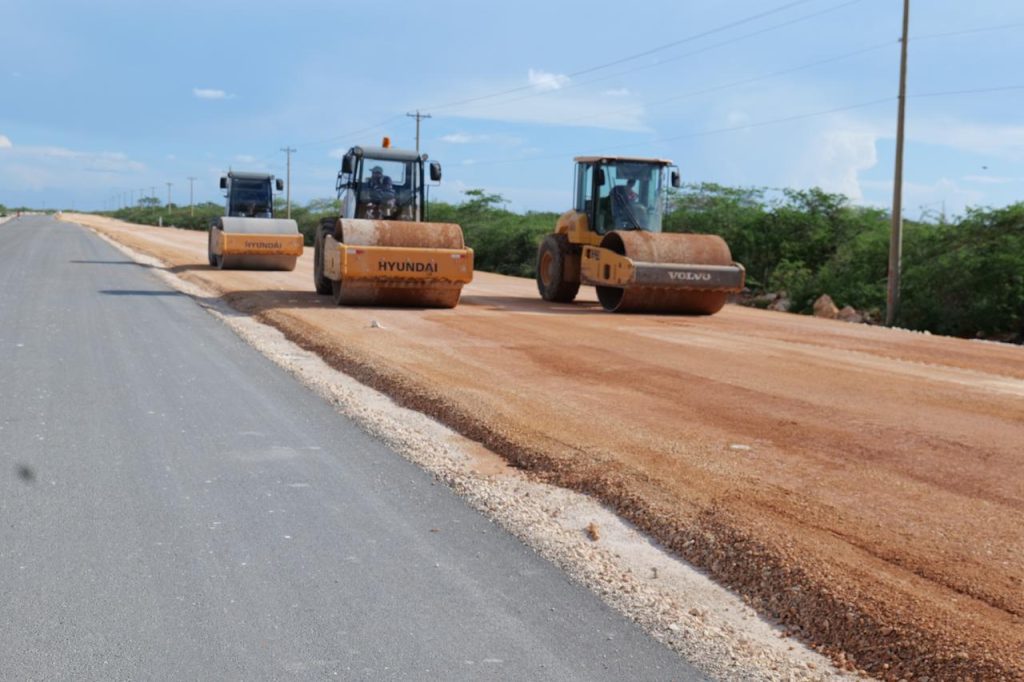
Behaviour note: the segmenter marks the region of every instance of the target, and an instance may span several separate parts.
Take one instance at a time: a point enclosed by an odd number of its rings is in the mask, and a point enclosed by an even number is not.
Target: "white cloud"
[[[746,125],[751,122],[751,117],[745,111],[729,111],[725,118],[726,126],[731,127],[736,127]]]
[[[193,95],[197,98],[211,100],[220,100],[233,98],[233,95],[226,94],[225,90],[204,88],[193,88]]]
[[[528,69],[529,92],[498,98],[486,94],[498,88],[522,88],[521,80],[501,82],[482,82],[444,94],[438,97],[469,102],[450,115],[457,118],[515,123],[528,123],[579,128],[592,128],[633,132],[650,132],[650,127],[645,124],[646,110],[639,98],[630,98],[613,107],[609,107],[608,96],[600,92],[589,92],[571,87],[569,76]],[[513,146],[522,144],[522,139],[489,134],[486,138],[487,143],[504,144]],[[444,141],[456,144],[465,144],[459,136]]]
[[[649,132],[650,128],[644,123],[645,109],[642,103],[635,101],[621,107],[608,108],[606,99],[597,94],[562,92],[555,92],[546,95],[494,103],[485,102],[469,106],[452,114],[453,116],[468,119],[498,121],[509,123],[530,123],[556,126],[593,128],[633,132]]]
[[[936,218],[943,215],[950,217],[961,214],[965,211],[967,206],[976,206],[984,203],[984,192],[961,188],[956,182],[947,178],[941,178],[933,184],[913,183],[903,183],[903,198],[904,216],[914,217],[915,211],[920,219]]]
[[[528,70],[528,80],[530,85],[542,91],[558,90],[569,84],[570,79],[567,75],[550,73],[539,70],[531,69]]]
[[[968,206],[976,206],[985,204],[985,194],[978,190],[962,188],[953,179],[941,178],[932,184],[905,181],[903,185],[903,197],[902,204],[905,217],[917,219],[935,219],[943,215],[950,219],[965,212]],[[881,201],[873,202],[879,208],[890,209],[893,186],[892,180],[861,181],[863,186],[873,191],[876,196],[882,197]]]
[[[625,97],[630,95],[632,93],[626,88],[619,88],[617,89],[611,89],[603,91],[601,95],[612,97]]]
[[[12,147],[12,144],[10,140],[7,136],[0,134],[0,149],[7,149]]]
[[[933,119],[935,120],[915,121],[907,127],[907,137],[913,141],[950,147],[963,151],[1019,160],[1024,160],[1024,126],[1016,125],[974,124],[953,120]]]
[[[244,163],[249,164],[255,163],[257,159],[254,156],[245,154],[239,154],[234,156],[234,160],[240,163]]]
[[[874,167],[878,162],[876,144],[878,137],[874,132],[841,128],[821,132],[807,147],[795,171],[794,183],[798,186],[816,186],[830,192],[842,193],[854,201],[861,201],[864,195],[859,174]]]
[[[1006,184],[1024,184],[1024,178],[1016,177],[988,176],[986,175],[967,175],[962,178],[963,181],[972,183],[1001,185]]]
[[[5,151],[5,163],[0,166],[0,185],[11,191],[65,190],[68,186],[83,190],[107,191],[112,185],[129,182],[136,183],[139,174],[146,171],[146,165],[131,159],[122,152],[98,152],[84,151],[54,146],[12,146]]]
[[[464,133],[453,133],[445,135],[440,138],[441,141],[451,144],[466,144],[483,140],[485,136],[476,136]]]

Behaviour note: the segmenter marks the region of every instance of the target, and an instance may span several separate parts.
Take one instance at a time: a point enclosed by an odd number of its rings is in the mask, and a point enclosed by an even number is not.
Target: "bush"
[[[1024,202],[1006,208],[993,210],[971,209],[959,223],[934,226],[924,232],[911,254],[905,249],[902,297],[899,319],[902,325],[948,335],[993,338],[1019,341],[1024,340]]]
[[[434,222],[451,222],[459,224],[462,228],[467,245],[474,249],[475,269],[516,276],[534,277],[537,248],[544,235],[554,232],[558,213],[531,212],[518,214],[497,207],[504,201],[500,195],[486,194],[482,189],[466,190],[467,201],[461,204],[454,205],[441,202],[431,203],[428,218]]]
[[[729,243],[734,259],[746,266],[748,287],[754,295],[770,292],[787,293],[795,312],[809,312],[819,295],[828,293],[840,307],[850,305],[879,319],[886,306],[890,218],[881,210],[851,206],[847,198],[818,189],[773,191],[762,188],[731,188],[713,184],[690,185],[671,194],[664,222],[665,231],[719,234]],[[959,222],[932,224],[905,222],[904,233],[902,304],[898,321],[904,327],[966,337],[981,336],[1021,342],[1024,337],[1024,203],[997,210],[971,209]],[[502,197],[477,189],[466,191],[462,204],[431,202],[427,220],[461,224],[467,245],[474,249],[476,269],[533,278],[537,247],[542,238],[553,231],[559,214],[549,212],[518,214],[500,208]],[[117,211],[111,215],[128,221],[155,225],[162,215],[164,224],[202,230],[224,211],[219,204],[196,205],[194,217],[184,208],[141,207]],[[321,199],[292,207],[292,215],[310,246],[321,218],[339,215],[336,200]],[[274,202],[278,216],[285,213],[282,199]]]

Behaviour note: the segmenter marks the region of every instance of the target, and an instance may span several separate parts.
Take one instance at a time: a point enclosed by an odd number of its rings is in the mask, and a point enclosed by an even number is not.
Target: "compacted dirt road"
[[[545,480],[590,493],[837,660],[885,677],[1024,678],[1024,349],[728,306],[716,316],[695,318],[603,313],[586,287],[574,306],[541,302],[532,281],[477,272],[456,310],[339,308],[313,293],[310,248],[293,273],[214,270],[206,265],[206,233],[133,226],[95,216],[64,216],[159,259],[181,277],[218,292],[237,309],[273,325],[351,375],[452,426]]]

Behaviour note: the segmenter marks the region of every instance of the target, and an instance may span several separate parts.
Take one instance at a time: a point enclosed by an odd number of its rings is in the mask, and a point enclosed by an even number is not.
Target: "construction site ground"
[[[533,281],[478,272],[455,310],[340,308],[312,291],[312,249],[308,249],[293,272],[218,271],[206,265],[206,233],[131,225],[95,216],[63,216],[159,260],[170,272],[214,292],[236,309],[267,323],[353,377],[456,429],[541,480],[590,494],[840,664],[888,678],[1024,679],[1024,347],[948,338],[732,306],[711,317],[605,314],[586,286],[575,305],[543,303]]]

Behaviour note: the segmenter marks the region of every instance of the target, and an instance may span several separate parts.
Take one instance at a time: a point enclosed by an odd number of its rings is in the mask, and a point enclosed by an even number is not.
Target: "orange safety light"
[[[382,142],[382,147],[385,148],[389,148],[390,146],[390,138],[386,136],[384,136]]]

